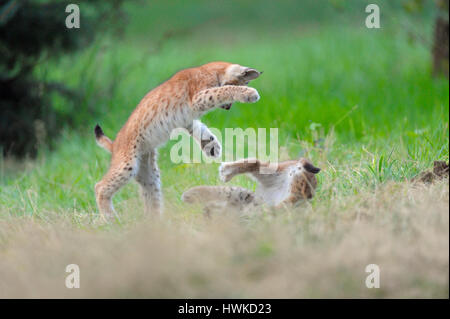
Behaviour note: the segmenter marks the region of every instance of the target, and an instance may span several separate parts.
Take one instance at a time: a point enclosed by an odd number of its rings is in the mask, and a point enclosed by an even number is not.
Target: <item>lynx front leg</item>
[[[192,106],[195,111],[202,113],[207,111],[215,107],[233,103],[235,102],[248,103],[253,103],[258,101],[260,97],[256,89],[250,87],[244,86],[236,86],[227,85],[220,87],[216,87],[203,90],[195,94],[192,100]]]
[[[198,120],[194,120],[192,126],[188,128],[189,132],[199,145],[204,153],[208,156],[215,158],[220,157],[221,153],[221,145],[217,138],[208,128],[205,124]]]
[[[256,159],[252,158],[246,158],[248,159],[243,159],[233,162],[227,162],[223,163],[219,168],[219,177],[223,182],[227,182],[232,179],[236,175],[249,173],[252,177],[262,184],[265,185],[270,184],[273,179],[280,175],[278,164],[273,165],[267,162],[262,162]]]
[[[252,158],[248,159],[244,159],[233,162],[228,162],[222,163],[219,169],[219,174],[220,178],[223,182],[227,182],[235,176],[239,174],[252,173],[257,172],[259,169],[261,164],[259,160]]]

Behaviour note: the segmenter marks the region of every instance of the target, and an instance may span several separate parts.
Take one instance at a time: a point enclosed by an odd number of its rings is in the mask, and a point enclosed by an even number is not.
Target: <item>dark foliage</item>
[[[85,47],[91,43],[96,33],[105,31],[108,19],[117,18],[123,0],[104,1],[104,0],[77,1],[81,14],[81,29],[68,29],[65,25],[65,20],[68,14],[64,10],[71,1],[5,0],[0,0],[0,147],[5,155],[13,155],[19,157],[36,155],[37,147],[41,142],[51,142],[63,125],[69,122],[70,114],[61,114],[51,107],[50,93],[54,92],[70,99],[78,96],[75,92],[58,83],[45,83],[40,81],[33,76],[33,70],[36,64],[43,59],[54,59],[64,54],[68,54]]]
[[[439,14],[436,19],[435,24],[433,44],[433,72],[435,75],[439,74],[443,74],[448,77],[449,75],[449,0],[440,0],[438,2]]]

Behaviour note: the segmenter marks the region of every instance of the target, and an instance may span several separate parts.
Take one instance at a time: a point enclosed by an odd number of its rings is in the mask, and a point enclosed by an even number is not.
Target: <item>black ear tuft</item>
[[[94,132],[95,130],[95,135],[97,139],[103,136],[104,134],[104,133],[100,126],[97,124],[95,127]]]
[[[304,166],[305,170],[311,173],[315,174],[319,173],[321,169],[317,167],[316,167],[310,163],[308,163],[304,164]]]

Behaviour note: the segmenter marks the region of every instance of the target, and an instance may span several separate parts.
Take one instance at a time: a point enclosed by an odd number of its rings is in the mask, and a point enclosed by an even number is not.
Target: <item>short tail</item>
[[[95,135],[97,144],[111,153],[112,152],[112,148],[113,142],[106,136],[105,136],[103,131],[101,127],[97,124],[95,127],[94,132],[95,130]]]

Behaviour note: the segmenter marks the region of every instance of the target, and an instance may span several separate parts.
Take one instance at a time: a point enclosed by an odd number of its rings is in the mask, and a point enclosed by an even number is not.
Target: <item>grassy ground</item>
[[[433,160],[448,160],[449,85],[447,79],[431,77],[429,49],[421,43],[408,41],[407,32],[392,18],[379,30],[367,30],[357,18],[348,23],[316,23],[305,18],[303,25],[289,20],[284,24],[256,28],[233,23],[232,27],[221,29],[226,22],[209,22],[175,27],[185,31],[170,37],[149,38],[143,30],[147,27],[143,8],[130,7],[133,19],[123,38],[103,38],[92,48],[77,56],[40,66],[36,71],[44,78],[62,81],[83,89],[87,97],[81,105],[71,105],[55,98],[55,106],[66,111],[76,108],[73,118],[79,129],[63,131],[57,149],[51,152],[42,147],[38,160],[18,163],[9,159],[0,159],[0,297],[448,297],[449,226],[448,213],[449,201],[448,180],[431,185],[413,185],[406,180],[432,165]],[[223,131],[225,127],[278,128],[280,160],[306,155],[320,168],[318,192],[313,200],[289,211],[264,211],[244,220],[231,216],[219,216],[205,222],[199,208],[182,205],[180,194],[193,185],[219,184],[216,164],[173,164],[169,157],[170,144],[159,151],[165,202],[165,218],[159,221],[144,217],[136,183],[130,183],[115,196],[115,205],[122,218],[121,224],[101,225],[96,211],[93,187],[107,169],[109,155],[95,145],[92,130],[96,122],[100,122],[107,135],[113,137],[146,92],[180,69],[214,60],[230,61],[264,70],[263,76],[252,84],[261,93],[261,100],[255,105],[235,104],[230,111],[217,110],[204,117],[204,122]],[[81,289],[72,291],[64,287],[65,265],[77,263],[81,269]],[[381,289],[365,288],[365,265],[379,264],[381,271]],[[430,30],[430,19],[408,24],[415,30]],[[255,184],[241,176],[231,184],[253,188]],[[204,14],[193,7],[182,14]],[[156,6],[149,10],[161,20]]]

